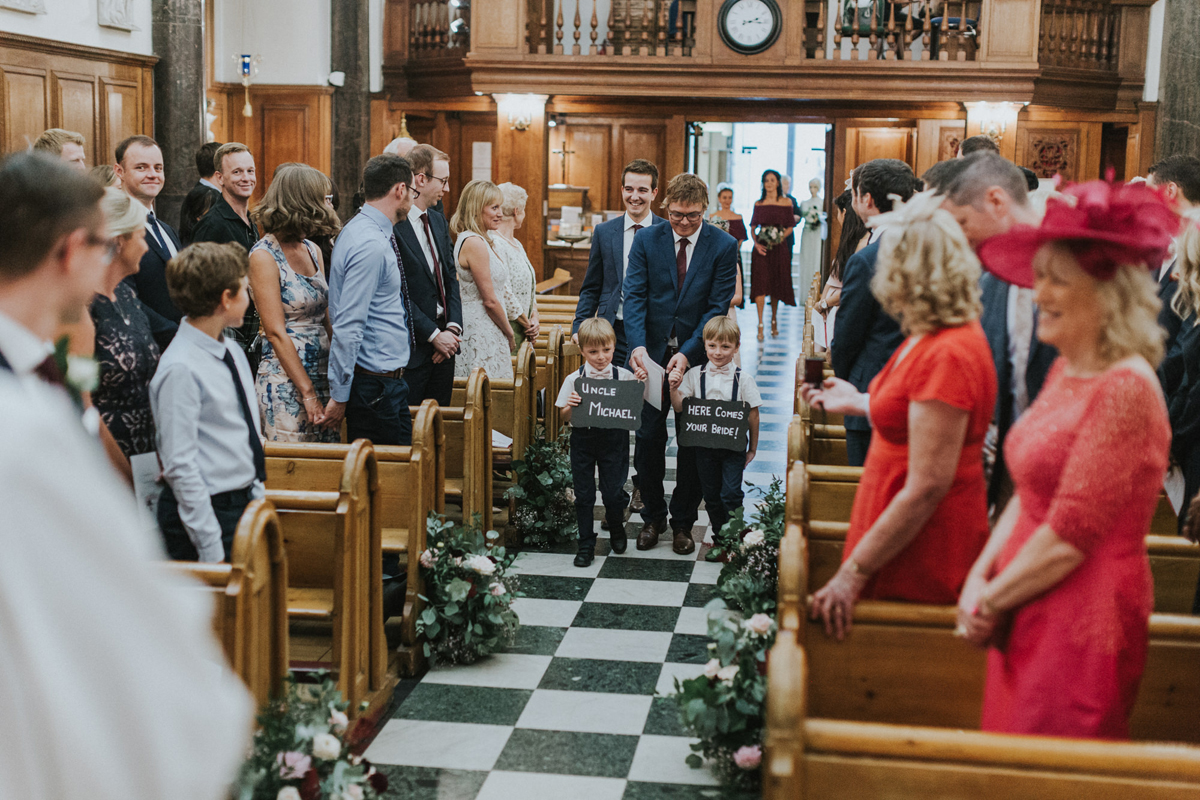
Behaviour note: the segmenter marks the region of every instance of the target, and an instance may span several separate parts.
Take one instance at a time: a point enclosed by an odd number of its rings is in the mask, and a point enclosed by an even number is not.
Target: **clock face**
[[[761,52],[769,47],[777,38],[781,29],[780,10],[773,0],[727,0],[721,11],[720,32],[725,43],[736,51],[748,54]]]

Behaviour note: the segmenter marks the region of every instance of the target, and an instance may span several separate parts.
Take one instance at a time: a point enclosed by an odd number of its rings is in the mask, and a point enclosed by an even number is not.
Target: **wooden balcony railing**
[[[1121,9],[1106,0],[1043,0],[1039,47],[1039,63],[1043,65],[1106,71],[1116,71],[1119,67]]]
[[[455,55],[462,57],[469,49],[470,3],[459,0],[430,0],[422,2],[412,2],[410,6],[411,16],[409,31],[409,55],[416,58]]]

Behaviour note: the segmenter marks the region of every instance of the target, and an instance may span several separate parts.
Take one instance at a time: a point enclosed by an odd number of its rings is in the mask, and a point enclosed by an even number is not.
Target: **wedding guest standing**
[[[718,209],[709,217],[710,221],[722,228],[734,238],[738,247],[738,273],[734,296],[731,302],[730,316],[737,317],[733,309],[742,307],[744,303],[744,280],[741,256],[741,244],[749,238],[742,216],[731,209],[734,195],[732,187],[727,184],[719,184],[717,193]]]
[[[522,227],[525,217],[525,207],[529,195],[524,189],[511,183],[504,183],[499,186],[504,199],[502,205],[503,218],[493,238],[496,253],[504,259],[508,269],[509,283],[513,304],[506,308],[514,334],[514,356],[526,340],[535,340],[540,330],[536,301],[536,273],[522,245],[515,235],[515,231]]]
[[[455,367],[455,377],[468,377],[476,367],[483,367],[491,380],[512,381],[514,374],[511,358],[515,338],[506,307],[512,302],[507,262],[496,254],[493,235],[501,225],[503,197],[498,187],[489,181],[474,180],[464,187],[451,223],[451,231],[457,235],[455,251],[463,310],[464,336]]]
[[[787,244],[795,224],[795,216],[791,199],[780,193],[781,181],[779,173],[774,170],[766,170],[762,176],[762,195],[755,205],[750,225],[756,239],[751,258],[751,295],[758,309],[758,340],[764,340],[764,309],[767,296],[771,298],[771,336],[778,336],[778,307],[780,302],[795,306],[791,272],[792,248]]]
[[[198,175],[198,181],[189,191],[181,205],[179,233],[184,244],[191,243],[194,230],[198,222],[221,196],[221,189],[216,183],[219,179],[213,157],[222,146],[221,142],[207,142],[197,150],[195,159]]]
[[[313,167],[290,163],[277,171],[261,203],[254,209],[253,217],[264,236],[250,249],[250,293],[260,316],[264,342],[255,385],[263,433],[267,440],[289,442],[340,442],[340,430],[322,426],[329,397],[328,366],[330,331],[328,316],[328,291],[322,254],[310,236],[335,234],[341,226],[326,198],[328,179]]]
[[[840,228],[839,244],[835,253],[818,302],[814,308],[822,318],[821,324],[815,327],[817,344],[831,350],[837,310],[841,302],[842,280],[843,270],[849,258],[866,247],[871,233],[852,207],[852,192],[846,189],[834,202]]]
[[[88,172],[86,150],[86,141],[80,133],[59,128],[53,128],[45,131],[33,142],[32,149],[55,157],[79,171]]]
[[[811,197],[798,204],[801,220],[798,224],[802,229],[800,240],[799,273],[799,285],[802,295],[807,297],[815,275],[820,274],[822,255],[826,228],[823,219],[824,199],[821,195],[822,183],[820,179],[814,178],[807,184]]]
[[[155,452],[155,426],[150,403],[150,385],[161,355],[150,328],[150,324],[132,288],[124,279],[137,272],[141,258],[148,248],[145,239],[146,209],[118,188],[107,188],[102,202],[109,233],[115,240],[113,257],[106,280],[90,305],[90,319],[94,327],[94,357],[98,366],[98,383],[90,395],[103,423],[101,437],[106,446],[110,438],[117,450],[107,447],[112,461],[127,479],[133,480],[130,459]]]
[[[985,243],[979,251],[986,266],[1013,285],[1033,287],[1041,316],[1037,335],[1061,353],[1037,399],[1009,432],[1005,455],[1016,490],[969,575],[958,605],[959,632],[974,644],[990,644],[981,726],[988,731],[1073,737],[1129,738],[1129,720],[1147,657],[1149,617],[1153,606],[1152,582],[1145,542],[1167,466],[1171,432],[1153,366],[1164,351],[1153,272],[1159,267],[1179,222],[1154,189],[1093,181],[1064,191],[1078,205],[1053,197],[1039,228],[1016,228]]]
[[[884,312],[900,323],[905,338],[864,394],[843,378],[829,378],[819,390],[805,385],[802,390],[807,401],[830,411],[871,418],[874,425],[872,442],[855,500],[840,569],[813,597],[812,616],[824,620],[827,633],[842,638],[850,623],[858,599],[899,600],[940,604],[953,604],[988,535],[988,507],[982,455],[984,439],[994,410],[996,378],[988,344],[980,325],[979,262],[951,215],[938,207],[941,199],[926,193],[881,218],[887,229],[880,240],[873,289]]]

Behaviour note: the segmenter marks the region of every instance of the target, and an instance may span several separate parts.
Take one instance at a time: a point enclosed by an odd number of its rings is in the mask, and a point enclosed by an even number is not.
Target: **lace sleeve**
[[[507,317],[510,321],[515,320],[524,313],[520,303],[514,291],[513,285],[514,272],[513,263],[515,255],[510,245],[504,242],[498,242],[493,251],[497,258],[503,265],[504,275],[503,286],[501,290],[501,299],[506,310]],[[496,238],[500,239],[499,234],[495,234]],[[493,269],[493,280],[496,273]]]
[[[1112,529],[1113,522],[1142,491],[1146,480],[1159,480],[1166,469],[1169,434],[1165,434],[1164,410],[1156,386],[1133,370],[1119,369],[1099,379],[1105,382],[1097,391],[1080,421],[1078,432],[1066,460],[1046,521],[1054,533],[1086,554],[1096,547]]]

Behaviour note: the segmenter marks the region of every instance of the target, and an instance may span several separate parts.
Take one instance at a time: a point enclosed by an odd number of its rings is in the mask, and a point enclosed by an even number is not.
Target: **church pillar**
[[[547,156],[546,95],[494,95],[497,106],[497,126],[494,181],[497,185],[510,180],[525,189],[529,196],[524,224],[517,234],[540,280],[546,277],[543,252],[546,222],[543,201],[547,184]]]
[[[1196,55],[1200,48],[1200,4],[1193,0],[1166,0],[1157,125],[1157,159],[1177,154],[1200,155],[1200,83],[1196,79]]]
[[[332,157],[332,178],[337,185],[342,199],[341,212],[344,219],[351,211],[350,199],[359,187],[363,167],[373,154],[370,150],[369,46],[368,0],[340,0],[331,3],[332,25],[332,70],[345,73],[345,83],[333,92]]]
[[[164,159],[165,183],[156,203],[156,213],[172,225],[177,223],[182,201],[195,182],[195,152],[205,141],[204,109],[205,81],[203,19],[203,0],[154,0],[152,8],[152,39],[155,53],[160,59],[154,69],[154,137],[159,143]]]

